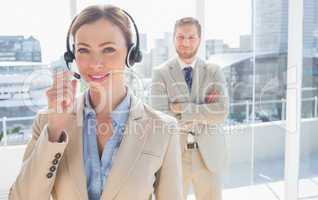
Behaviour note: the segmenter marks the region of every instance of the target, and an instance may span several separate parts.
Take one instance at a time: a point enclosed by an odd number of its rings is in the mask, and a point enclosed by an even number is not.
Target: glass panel
[[[264,197],[261,199],[283,199],[285,143],[285,132],[284,125],[286,100],[286,79],[287,65],[288,21],[288,0],[255,0],[254,3],[255,49],[254,53],[255,71],[255,96],[254,113],[255,122],[264,122],[256,127],[255,125],[254,134],[254,165],[253,178],[254,184],[259,187],[263,187],[263,192],[268,193],[269,197]]]
[[[249,126],[241,125],[251,123],[250,115],[252,102],[251,103],[252,91],[252,55],[252,46],[252,2],[248,0],[241,0],[239,1],[224,1],[220,2],[212,1],[207,1],[207,12],[206,20],[207,24],[206,31],[206,56],[211,62],[220,65],[226,78],[230,99],[230,114],[227,121],[229,131],[227,137],[227,142],[229,150],[229,168],[224,178],[224,199],[237,199],[234,194],[241,190],[246,192],[240,192],[240,197],[250,190],[246,186],[250,185],[251,175],[251,152],[250,148],[252,143],[251,136],[251,130]]]
[[[229,169],[224,180],[224,199],[273,199],[282,198],[283,192],[285,131],[281,124],[285,117],[286,79],[287,60],[288,0],[260,0],[248,1],[242,0],[237,2],[229,1],[217,2],[207,1],[207,39],[206,43],[207,49],[207,56],[210,61],[219,64],[222,68],[226,76],[231,102],[230,116],[227,122],[228,135],[227,140],[229,151]]]
[[[303,45],[303,71],[302,94],[302,120],[300,148],[300,161],[299,184],[299,199],[318,199],[318,135],[316,131],[318,127],[317,110],[318,82],[318,61],[317,57],[318,43],[318,2],[314,0],[305,0],[303,6],[304,4]]]

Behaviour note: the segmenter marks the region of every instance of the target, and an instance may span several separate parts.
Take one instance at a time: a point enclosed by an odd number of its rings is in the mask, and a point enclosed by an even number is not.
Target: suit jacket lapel
[[[177,91],[179,91],[180,96],[178,95],[177,97],[173,97],[177,99],[178,99],[178,96],[180,97],[179,98],[184,99],[185,96],[189,101],[190,94],[186,83],[180,66],[176,58],[174,58],[171,62],[169,66],[169,71],[174,81],[173,80],[172,86],[173,88],[177,88]]]
[[[128,123],[125,129],[123,138],[120,146],[116,155],[109,175],[104,188],[101,199],[114,199],[120,190],[132,171],[141,153],[147,138],[147,129],[144,125],[148,123],[148,119],[144,116],[144,112],[143,103],[139,100],[133,95],[132,95],[130,112],[129,115]]]
[[[194,67],[193,76],[192,86],[191,93],[191,100],[195,102],[199,102],[200,98],[200,91],[205,89],[207,89],[203,87],[203,83],[206,77],[207,71],[207,67],[204,62],[204,61],[199,58],[198,59]]]
[[[66,160],[68,168],[69,173],[72,178],[80,196],[83,199],[87,200],[88,198],[86,182],[86,177],[84,168],[83,157],[83,144],[82,139],[83,129],[83,115],[84,99],[84,95],[81,95],[77,100],[75,108],[76,108],[76,112],[74,115],[74,120],[76,123],[71,125],[71,129],[68,130],[69,136],[69,142],[66,149]]]

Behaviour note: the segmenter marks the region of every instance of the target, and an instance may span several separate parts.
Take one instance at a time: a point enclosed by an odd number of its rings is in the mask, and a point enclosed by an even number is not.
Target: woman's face
[[[105,19],[101,19],[97,21],[89,24],[82,25],[77,31],[75,35],[75,59],[79,69],[81,76],[88,84],[90,88],[101,88],[111,89],[111,85],[116,86],[122,85],[124,82],[124,77],[123,73],[127,51],[126,41],[119,27],[113,24],[109,21]],[[113,73],[107,77],[108,72],[112,72]]]

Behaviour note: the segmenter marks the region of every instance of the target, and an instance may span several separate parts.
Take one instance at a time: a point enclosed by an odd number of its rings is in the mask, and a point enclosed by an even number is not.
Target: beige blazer
[[[191,93],[189,91],[185,81],[183,72],[176,57],[174,58],[154,69],[152,81],[151,100],[152,107],[158,110],[165,112],[170,115],[177,118],[181,131],[181,138],[180,140],[182,153],[186,149],[187,139],[187,131],[193,131],[196,135],[196,140],[199,146],[199,150],[207,167],[214,172],[223,170],[225,164],[227,151],[225,139],[221,126],[228,114],[228,106],[229,102],[225,79],[219,66],[206,62],[202,59],[198,58],[193,70],[193,79]],[[216,102],[207,104],[204,97],[213,90],[217,90],[220,95]],[[170,109],[170,103],[179,102],[182,106],[182,113],[176,116]]]
[[[106,200],[116,199],[117,200],[148,200],[151,195],[155,196],[157,200],[181,200],[183,195],[181,173],[181,164],[179,144],[178,130],[176,120],[162,113],[155,111],[151,108],[132,95],[131,107],[127,126],[125,130],[123,139],[115,158],[113,165],[106,183],[104,187],[101,199]],[[82,137],[83,129],[82,125],[83,117],[83,104],[84,94],[77,99],[77,111],[72,115],[73,121],[66,129],[67,139],[65,143],[51,143],[48,141],[47,124],[47,112],[39,112],[33,124],[32,139],[28,144],[24,155],[22,167],[18,176],[9,193],[9,200],[49,200],[51,195],[55,200],[88,200],[86,181],[83,162],[83,145]],[[51,177],[47,174],[51,173]]]

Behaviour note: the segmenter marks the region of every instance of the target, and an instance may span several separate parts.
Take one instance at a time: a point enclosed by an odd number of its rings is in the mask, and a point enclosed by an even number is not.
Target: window
[[[318,76],[317,72],[318,68],[317,57],[317,45],[318,18],[317,14],[318,10],[318,2],[313,0],[303,1],[303,69],[302,92],[302,117],[300,139],[300,159],[299,182],[299,192],[298,197],[302,199],[318,199],[318,144],[317,129],[318,124],[317,117],[317,107],[318,85]]]

